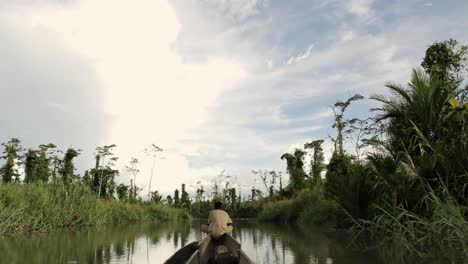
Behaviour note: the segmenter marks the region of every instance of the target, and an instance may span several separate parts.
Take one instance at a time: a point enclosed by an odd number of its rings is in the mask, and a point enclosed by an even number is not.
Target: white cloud
[[[269,0],[203,0],[208,3],[215,6],[215,7],[223,12],[228,14],[240,20],[245,19],[258,14],[261,8],[268,5]]]
[[[295,128],[291,128],[286,130],[279,131],[279,133],[285,133],[289,134],[298,133],[310,133],[324,128],[321,126],[315,125],[313,126],[308,126]]]
[[[274,65],[273,62],[273,60],[269,59],[271,60],[267,60],[266,65],[267,63],[267,68],[268,70],[272,70]]]
[[[313,49],[309,55],[314,60],[306,60],[299,64],[293,64],[282,74],[291,76],[295,75],[300,76],[307,74],[307,83],[313,83],[317,90],[318,94],[327,92],[330,89],[335,89],[336,82],[347,82],[346,86],[347,91],[351,91],[354,87],[362,92],[369,91],[377,92],[384,91],[384,83],[389,80],[404,81],[411,69],[412,64],[409,58],[395,55],[400,51],[401,43],[397,40],[392,39],[393,36],[364,34],[366,35],[355,35],[354,41],[346,43],[339,41],[321,49]],[[316,76],[308,73],[319,72]],[[312,88],[304,91],[313,91]],[[414,57],[409,57],[414,60]]]
[[[220,94],[235,87],[247,74],[241,63],[230,58],[213,56],[202,62],[188,63],[173,50],[172,46],[180,30],[180,25],[174,11],[167,1],[142,0],[137,4],[131,2],[109,0],[95,1],[87,0],[65,6],[47,5],[31,7],[26,5],[12,7],[4,12],[8,23],[16,28],[21,34],[32,35],[39,31],[50,41],[62,43],[69,51],[84,57],[94,70],[100,84],[98,94],[102,96],[102,107],[110,118],[109,131],[102,144],[117,143],[116,154],[120,157],[119,166],[123,166],[128,161],[130,156],[140,157],[142,161],[142,174],[137,180],[138,184],[147,187],[149,166],[141,152],[147,145],[154,142],[163,147],[176,145],[179,141],[189,136],[189,130],[195,128],[206,120],[209,108],[213,106]],[[191,169],[185,156],[176,149],[168,149],[164,154],[167,158],[159,162],[158,174],[165,176],[153,179],[154,187],[166,192],[172,189],[175,183],[189,181],[203,174],[213,173],[220,168]],[[50,107],[59,107],[54,103],[50,103]],[[122,169],[123,179],[126,173]]]
[[[19,35],[29,35],[22,43],[29,43],[33,50],[37,43],[51,46],[50,50],[61,48],[80,57],[80,62],[86,62],[97,79],[96,92],[86,93],[101,105],[111,123],[105,123],[108,132],[100,144],[117,143],[121,164],[128,162],[130,156],[138,156],[143,163],[141,176],[136,181],[147,188],[150,162],[140,151],[151,142],[163,146],[166,159],[158,161],[153,189],[171,192],[183,182],[189,186],[199,181],[208,184],[223,169],[238,177],[242,186],[251,186],[253,180],[248,171],[259,167],[282,170],[286,165],[279,158],[292,142],[302,145],[309,137],[322,138],[335,132],[330,126],[332,112],[327,106],[351,93],[379,93],[384,91],[384,83],[389,80],[406,81],[412,65],[417,63],[424,47],[440,35],[432,32],[462,33],[463,18],[448,22],[443,19],[405,19],[382,21],[380,14],[372,10],[373,1],[351,0],[339,7],[338,1],[327,1],[326,5],[297,10],[297,6],[280,1],[234,0],[172,1],[177,14],[167,0],[141,0],[138,5],[122,0],[70,1],[65,5],[47,5],[45,0],[35,0],[40,4],[30,8],[25,5],[0,11],[0,18]],[[57,69],[43,68],[75,84],[74,89],[88,83],[75,81],[80,78],[67,67],[68,74],[56,74]],[[50,99],[48,107],[63,111],[69,106]],[[294,47],[315,43],[299,51]],[[93,127],[88,125],[83,130],[95,133]],[[385,14],[385,19],[392,16],[390,7]],[[358,113],[367,115],[367,109],[359,109]],[[407,10],[407,4],[401,2],[399,7]],[[368,25],[369,17],[378,23]],[[333,144],[326,140],[327,149]],[[128,179],[124,172],[120,179]]]
[[[353,31],[347,31],[343,33],[342,34],[341,39],[344,43],[345,42],[352,40],[354,38],[354,34]]]
[[[370,7],[373,2],[373,0],[348,0],[346,1],[346,5],[347,7],[349,12],[354,15],[360,17],[366,17],[370,15],[372,10],[371,11],[371,7]]]
[[[308,58],[309,57],[314,46],[314,44],[311,44],[304,53],[300,54],[296,55],[298,56],[294,56],[290,58],[289,58],[286,64],[291,65],[289,64],[297,63]]]
[[[288,125],[297,122],[308,122],[313,123],[314,121],[318,121],[322,119],[330,117],[333,113],[331,109],[327,107],[319,110],[315,113],[305,116],[302,115],[298,116],[285,116],[282,109],[283,105],[274,105],[269,107],[270,111],[265,111],[265,113],[261,115],[256,115],[254,120],[256,124],[260,124],[260,125],[264,124],[277,125]]]

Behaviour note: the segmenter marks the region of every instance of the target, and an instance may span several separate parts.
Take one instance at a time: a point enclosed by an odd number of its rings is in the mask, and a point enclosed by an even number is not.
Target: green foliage
[[[182,184],[181,189],[181,193],[180,206],[184,208],[189,208],[190,206],[190,201],[189,196],[185,189],[185,184]]]
[[[104,198],[108,197],[112,197],[115,190],[115,183],[114,178],[119,174],[118,170],[113,169],[109,167],[102,167],[99,169],[91,169],[89,174],[93,175],[92,190],[100,197]]]
[[[153,192],[152,205],[143,203],[139,200],[135,199],[139,189],[133,183],[131,188],[132,196],[131,203],[126,202],[129,197],[129,186],[122,184],[116,186],[114,179],[118,174],[118,170],[113,169],[114,163],[117,159],[111,151],[116,145],[97,147],[96,163],[95,168],[85,171],[84,177],[79,180],[79,176],[74,174],[74,168],[73,159],[79,155],[79,150],[69,148],[62,159],[56,154],[61,152],[53,150],[57,147],[52,144],[40,145],[38,150],[29,149],[23,157],[19,154],[21,150],[19,139],[15,138],[3,144],[6,163],[1,168],[3,182],[7,183],[15,180],[19,184],[6,184],[0,185],[0,235],[22,232],[43,232],[59,228],[76,228],[85,226],[114,223],[125,223],[150,220],[188,219],[187,213],[183,210],[168,208],[161,205],[154,208],[153,204],[161,204],[161,197],[157,192]],[[24,183],[20,184],[18,170],[19,166],[24,166]],[[116,188],[119,202],[113,199]],[[188,193],[185,192],[185,198],[189,202]],[[49,175],[53,175],[53,180],[49,182]],[[61,175],[61,180],[57,179],[56,174]]]
[[[281,174],[266,170],[253,171],[254,176],[259,176],[265,188],[265,193],[252,186],[250,201],[241,201],[241,194],[236,192],[235,178],[221,173],[215,181],[207,199],[202,185],[198,188],[193,202],[183,185],[164,201],[158,192],[149,190],[147,203],[143,204],[138,196],[139,189],[135,183],[138,172],[138,159],[132,158],[127,169],[133,177],[130,186],[115,184],[115,178],[120,172],[114,168],[115,157],[112,152],[115,144],[96,148],[96,166],[85,173],[80,182],[74,174],[73,159],[80,153],[70,148],[61,159],[53,144],[39,146],[39,150],[29,149],[23,157],[19,139],[14,138],[5,144],[2,158],[6,161],[0,169],[2,183],[19,182],[18,168],[24,167],[25,184],[0,184],[0,234],[28,231],[40,232],[62,227],[76,227],[106,223],[131,222],[151,219],[170,220],[189,220],[189,212],[198,217],[206,217],[213,208],[213,200],[222,201],[226,210],[234,217],[258,217],[262,220],[304,225],[333,225],[340,228],[351,228],[358,233],[364,231],[382,249],[380,253],[408,259],[416,256],[454,262],[453,256],[468,259],[468,209],[468,138],[467,134],[468,98],[467,87],[461,87],[463,71],[468,67],[468,46],[460,45],[454,40],[433,43],[427,50],[422,65],[424,69],[414,69],[407,87],[389,81],[386,85],[392,97],[380,96],[370,97],[380,103],[372,125],[369,119],[348,118],[345,114],[352,103],[363,98],[359,93],[343,101],[337,101],[333,106],[334,122],[332,127],[336,129],[335,148],[328,165],[324,165],[323,140],[316,140],[303,145],[312,152],[309,176],[304,171],[304,151],[299,149],[281,156],[286,162],[290,179],[288,187],[283,188]],[[156,157],[162,149],[153,144],[145,152],[153,159],[150,186]],[[355,156],[345,152],[344,143],[350,143],[355,149]],[[321,173],[325,169],[327,178],[322,182]],[[116,189],[119,202],[113,199]],[[64,181],[55,180],[58,173]],[[278,178],[279,190],[275,189]],[[361,150],[368,149],[367,155]],[[48,184],[51,175],[53,180]]]
[[[380,252],[385,258],[400,259],[404,261],[413,262],[412,258],[416,257],[444,261],[444,263],[453,263],[454,256],[459,259],[468,259],[468,241],[465,240],[468,233],[468,224],[464,218],[461,207],[452,201],[443,202],[432,193],[428,197],[434,210],[432,216],[426,217],[411,211],[401,206],[394,207],[390,206],[381,207],[375,206],[376,213],[370,221],[361,221],[362,224],[367,224],[370,236],[373,241],[378,241],[381,248]]]
[[[72,185],[68,188],[59,183],[47,184],[36,183],[38,184],[12,185],[0,185],[0,234],[14,233],[31,231],[34,232],[42,232],[63,227],[77,227],[97,224],[102,221],[106,222],[106,214],[105,209],[88,190],[76,185]]]
[[[60,170],[63,164],[63,160],[58,157],[53,155],[56,147],[54,144],[51,143],[47,144],[43,144],[39,145],[39,149],[37,152],[39,155],[34,173],[35,174],[34,179],[36,181],[48,182],[51,175],[52,175],[54,180],[56,179],[56,174],[58,170]],[[50,167],[52,159],[54,167],[52,171],[51,171]]]
[[[11,234],[23,232],[44,232],[59,228],[75,228],[105,224],[118,223],[127,223],[141,221],[166,220],[172,219],[176,220],[189,219],[184,211],[168,208],[161,205],[149,205],[118,202],[114,200],[98,199],[90,189],[79,184],[71,183],[66,185],[60,182],[52,183],[16,184],[0,185],[0,234]]]
[[[169,207],[156,203],[152,203],[150,206],[151,218],[156,219],[164,221],[190,221],[192,217],[191,216],[186,210],[177,208]]]
[[[327,166],[326,179],[325,187],[326,193],[329,198],[334,199],[341,200],[342,191],[346,189],[349,185],[351,180],[352,174],[352,159],[349,155],[345,154],[339,154],[338,152],[334,152]]]
[[[314,140],[314,141],[304,144],[304,148],[313,150],[313,151],[310,168],[310,178],[313,180],[314,184],[318,184],[322,182],[321,175],[322,171],[325,169],[323,148],[322,147],[324,140]]]
[[[6,143],[2,143],[4,150],[2,158],[6,160],[5,164],[0,168],[0,173],[2,182],[6,183],[14,181],[18,181],[19,177],[19,174],[17,169],[19,154],[21,150],[21,141],[16,138],[12,138]]]
[[[466,65],[466,46],[456,50],[457,43],[451,40],[430,46],[422,64],[426,72],[418,69],[414,70],[409,85],[405,87],[394,83],[388,83],[387,87],[393,92],[394,96],[390,98],[376,96],[372,97],[383,104],[375,110],[380,112],[376,119],[385,125],[387,142],[383,141],[383,151],[368,156],[368,175],[374,178],[375,184],[373,188],[375,192],[372,209],[369,218],[355,222],[355,228],[368,230],[373,240],[381,242],[384,254],[405,258],[413,256],[428,258],[442,259],[446,262],[453,262],[454,256],[467,259],[466,240],[468,232],[467,213],[468,159],[466,128],[467,100],[463,95],[463,90],[460,86],[459,73]]]
[[[334,115],[335,119],[334,123],[332,127],[337,129],[337,136],[334,140],[335,144],[335,151],[342,155],[344,154],[343,141],[344,143],[344,134],[347,128],[350,124],[354,123],[356,119],[344,119],[344,115],[346,111],[352,102],[365,98],[360,94],[356,94],[345,101],[337,101],[332,108]]]
[[[464,70],[468,71],[468,46],[464,45],[459,45],[457,41],[450,38],[449,40],[441,42],[436,42],[430,45],[426,51],[425,56],[421,64],[425,71],[433,77],[445,82],[453,82],[458,79]]]
[[[175,207],[179,207],[181,203],[180,204],[179,190],[177,189],[175,189],[174,194],[174,205]]]
[[[261,210],[261,203],[249,201],[245,201],[241,203],[240,203],[234,212],[232,212],[233,215],[238,218],[254,218],[258,216],[259,210]]]
[[[155,191],[151,192],[151,197],[150,202],[153,203],[161,204],[162,202],[162,195],[160,195],[158,191]]]
[[[344,118],[345,112],[352,102],[364,98],[357,94],[344,102],[338,101],[332,108],[335,114],[333,128],[337,129],[334,152],[326,169],[326,179],[323,185],[312,184],[313,191],[297,189],[297,171],[302,169],[303,163],[293,154],[284,154],[281,159],[286,159],[292,184],[277,193],[279,198],[264,199],[259,219],[280,222],[323,223],[333,219],[339,228],[352,228],[360,232],[365,230],[378,245],[384,255],[396,255],[406,260],[416,257],[431,258],[454,263],[454,258],[467,259],[468,211],[468,164],[467,133],[468,97],[466,88],[461,87],[461,75],[467,64],[468,46],[459,46],[455,40],[432,44],[427,51],[422,65],[426,72],[420,69],[414,70],[407,88],[391,82],[386,85],[392,93],[392,97],[372,96],[383,105],[375,109],[380,112],[375,118],[376,123],[370,124],[370,119]],[[356,156],[346,154],[343,145],[349,139],[356,152]],[[319,169],[314,171],[315,156],[311,158],[311,177],[317,178]],[[318,149],[317,142],[306,143],[305,148]],[[371,149],[361,160],[362,149],[367,147]]]
[[[468,157],[467,146],[468,138],[466,133],[467,125],[463,116],[462,123],[452,119],[453,108],[450,102],[454,102],[458,87],[448,87],[437,79],[431,78],[421,71],[415,70],[409,87],[405,89],[395,84],[390,84],[386,86],[399,95],[395,98],[387,99],[380,97],[373,97],[383,103],[382,107],[378,109],[382,113],[378,116],[379,120],[388,120],[389,150],[391,155],[395,156],[402,167],[411,175],[419,175],[419,180],[412,185],[414,191],[419,193],[419,199],[416,199],[416,203],[425,195],[427,186],[439,195],[456,197],[458,202],[463,203],[467,195],[466,190],[468,179],[467,171]],[[408,206],[416,206],[414,203]]]
[[[113,144],[101,147],[97,147],[96,150],[97,153],[95,157],[95,168],[89,170],[90,178],[91,189],[96,193],[98,197],[106,198],[107,197],[113,197],[115,190],[116,186],[115,181],[115,177],[119,175],[119,171],[113,168],[113,167],[118,159],[112,152],[112,149],[117,146]],[[70,152],[68,158],[70,163],[73,158],[76,157],[75,154],[78,154],[69,149]],[[68,174],[73,173],[73,164],[67,168]]]
[[[46,149],[42,149],[39,151],[39,155],[37,165],[35,172],[35,180],[36,180],[44,182],[48,182],[50,174],[49,165],[49,160],[47,156]]]
[[[286,159],[287,165],[287,170],[290,176],[290,183],[289,183],[292,187],[294,189],[299,189],[303,187],[304,185],[304,179],[306,178],[306,174],[304,171],[303,167],[304,163],[303,162],[303,158],[306,153],[300,149],[296,149],[293,154],[287,153],[283,154],[281,157],[282,160]]]
[[[116,146],[115,144],[111,144],[96,148],[96,164],[95,168],[90,170],[90,172],[93,176],[92,186],[92,190],[95,191],[98,197],[112,197],[115,190],[115,183],[114,178],[119,174],[118,170],[112,168],[115,164],[118,159],[119,158],[115,157],[112,151]]]
[[[235,210],[236,209],[237,201],[236,189],[234,188],[230,188],[229,190],[229,194],[230,206],[232,210]]]
[[[337,204],[333,201],[325,198],[323,191],[321,187],[319,187],[312,189],[306,189],[299,191],[292,199],[282,199],[275,201],[266,202],[263,206],[258,216],[259,219],[265,221],[272,221],[282,223],[295,223],[305,225],[334,225],[338,208]]]
[[[72,148],[69,148],[66,152],[64,157],[63,160],[63,166],[61,170],[60,169],[60,174],[64,183],[68,183],[72,181],[74,177],[74,168],[73,159],[79,155],[79,151],[76,150]]]
[[[128,199],[129,197],[129,186],[128,186],[124,184],[119,184],[116,188],[117,196],[120,201],[123,201]]]
[[[24,165],[25,169],[25,182],[32,182],[36,181],[36,171],[38,164],[38,158],[37,151],[30,149],[29,149],[25,155],[25,160]]]
[[[167,205],[173,207],[171,206],[175,206],[174,205],[173,199],[169,194],[166,198]]]
[[[349,219],[367,219],[369,207],[372,201],[372,190],[374,183],[374,179],[367,171],[366,167],[357,162],[355,162],[351,156],[347,154],[341,155],[335,152],[332,156],[327,167],[326,182],[324,187],[327,198],[337,201],[340,204],[342,211],[337,217],[337,224],[341,227],[346,227],[350,226]]]
[[[293,199],[286,199],[274,202],[266,203],[263,207],[261,211],[258,216],[259,220],[266,221],[271,221],[281,223],[289,223],[293,219],[297,219],[298,212],[297,208],[293,208]],[[295,217],[292,216],[297,216]]]
[[[34,182],[39,181],[48,182],[51,172],[49,167],[50,159],[47,154],[49,149],[56,147],[52,143],[47,145],[40,145],[38,150],[29,149],[24,155],[24,173],[25,179],[24,177],[25,182]]]

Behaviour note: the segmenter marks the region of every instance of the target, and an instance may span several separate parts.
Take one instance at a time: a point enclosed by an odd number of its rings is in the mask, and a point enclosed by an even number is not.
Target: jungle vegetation
[[[231,176],[219,175],[222,179],[207,193],[201,185],[192,201],[188,200],[183,184],[181,195],[177,189],[173,196],[166,197],[172,206],[188,208],[196,216],[206,217],[211,207],[211,200],[223,200],[227,210],[236,217],[257,217],[261,220],[300,225],[306,228],[311,225],[322,225],[349,231],[356,239],[364,237],[371,241],[383,257],[389,256],[412,263],[413,259],[442,259],[447,262],[455,263],[468,258],[468,157],[467,144],[468,86],[462,81],[468,70],[468,47],[452,39],[434,43],[428,47],[420,67],[414,69],[407,86],[392,82],[385,83],[390,95],[374,95],[368,98],[378,105],[370,111],[371,116],[363,119],[349,116],[348,109],[366,98],[359,94],[342,101],[338,101],[331,107],[334,113],[333,126],[337,134],[331,137],[334,147],[330,160],[325,164],[323,147],[324,139],[316,139],[289,153],[284,153],[280,158],[285,161],[289,180],[284,188],[281,172],[265,170],[252,171],[254,177],[262,180],[263,190],[253,188],[249,199],[241,199],[241,194],[234,187],[235,181]],[[306,155],[310,155],[310,164],[306,164]]]
[[[178,209],[163,205],[154,198],[158,196],[157,191],[152,192],[152,200],[146,202],[138,193],[140,189],[133,183],[138,171],[138,160],[132,158],[126,169],[132,174],[133,180],[130,185],[121,184],[116,185],[115,180],[119,173],[115,166],[116,157],[113,153],[114,145],[108,145],[96,148],[95,165],[84,172],[82,176],[75,173],[74,159],[82,152],[77,149],[69,148],[63,153],[53,144],[40,145],[37,149],[23,149],[18,138],[13,138],[2,145],[4,149],[2,157],[5,161],[0,170],[1,179],[0,190],[0,234],[12,234],[24,232],[44,232],[59,228],[77,228],[96,225],[163,220],[183,220],[191,218],[184,210]]]
[[[4,163],[0,170],[0,224],[0,234],[20,230],[42,230],[54,226],[79,225],[98,222],[102,219],[119,219],[120,214],[128,214],[130,219],[139,218],[138,210],[128,210],[123,207],[151,208],[151,214],[160,218],[169,218],[173,207],[183,218],[188,212],[193,216],[206,218],[214,200],[221,200],[232,217],[257,217],[261,220],[300,225],[305,228],[311,225],[320,225],[349,231],[353,236],[370,240],[384,258],[389,255],[410,262],[414,259],[442,259],[454,263],[468,259],[468,158],[467,143],[468,87],[463,79],[468,69],[468,47],[451,39],[446,41],[433,43],[427,49],[420,67],[414,69],[407,85],[390,82],[384,84],[390,95],[374,95],[367,99],[358,94],[337,102],[331,107],[334,112],[332,126],[337,133],[330,138],[335,146],[330,159],[326,164],[323,146],[325,138],[304,142],[304,147],[278,157],[286,163],[288,176],[273,170],[252,170],[252,176],[261,181],[261,188],[252,187],[250,194],[241,194],[234,177],[221,173],[210,188],[198,184],[195,194],[189,195],[185,184],[166,197],[155,191],[148,193],[148,199],[143,200],[139,194],[140,190],[134,183],[139,172],[137,159],[132,159],[126,168],[133,178],[130,185],[115,185],[115,179],[119,173],[115,168],[114,145],[98,147],[94,166],[81,175],[75,175],[73,160],[80,154],[80,150],[70,149],[61,154],[53,144],[42,145],[37,149],[22,150],[19,139],[12,139],[4,145]],[[54,219],[69,219],[63,223],[48,222],[39,215],[31,215],[24,224],[10,225],[33,208],[47,212],[46,204],[65,207],[66,218],[50,211]],[[370,116],[363,119],[349,116],[349,108],[363,100],[372,100],[378,106],[370,110]],[[149,148],[149,156],[156,159],[161,148]],[[22,181],[18,170],[24,168],[24,180]]]
[[[420,67],[413,70],[410,81],[406,86],[391,81],[385,85],[391,96],[373,95],[369,99],[378,102],[379,106],[371,110],[372,116],[367,119],[349,118],[346,111],[350,106],[365,98],[358,94],[344,101],[338,101],[333,105],[334,119],[333,127],[336,131],[333,154],[328,164],[324,165],[321,140],[305,143],[304,149],[284,154],[281,158],[286,160],[291,181],[284,192],[278,191],[278,197],[264,202],[259,217],[265,220],[320,224],[330,223],[337,228],[352,230],[352,234],[367,236],[376,246],[384,257],[389,255],[411,262],[412,258],[441,259],[450,262],[466,261],[468,254],[468,155],[467,143],[468,86],[463,86],[463,77],[467,73],[468,47],[452,40],[437,42],[429,46]],[[313,149],[309,176],[304,171],[303,150]],[[343,147],[345,142],[353,146],[353,151],[349,152]]]

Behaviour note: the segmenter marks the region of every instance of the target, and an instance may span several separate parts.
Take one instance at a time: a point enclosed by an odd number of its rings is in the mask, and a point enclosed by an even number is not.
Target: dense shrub
[[[335,224],[335,215],[337,214],[338,206],[334,201],[325,199],[322,188],[318,186],[313,189],[306,189],[299,192],[293,198],[274,201],[266,202],[259,214],[259,219],[265,221],[271,221],[283,223],[297,223],[305,225],[312,225]]]
[[[260,202],[246,201],[242,203],[241,202],[238,208],[233,212],[233,216],[236,218],[253,218],[257,217],[261,204]]]
[[[361,221],[369,225],[368,230],[372,240],[378,242],[381,249],[379,252],[385,257],[404,260],[411,262],[411,256],[435,259],[439,261],[445,260],[448,263],[455,261],[455,258],[462,260],[468,259],[468,224],[464,218],[460,207],[453,202],[442,202],[437,197],[432,195],[428,202],[435,206],[432,216],[426,217],[419,215],[404,208],[400,207],[393,208],[389,207],[383,208],[378,206],[374,217],[369,221]]]
[[[150,208],[150,216],[152,219],[156,219],[166,221],[182,221],[191,220],[191,216],[188,212],[187,210],[165,206],[160,204],[151,204],[149,210]]]

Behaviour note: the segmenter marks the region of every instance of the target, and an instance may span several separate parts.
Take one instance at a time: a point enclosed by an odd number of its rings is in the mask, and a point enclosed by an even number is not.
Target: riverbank
[[[350,116],[350,108],[365,97],[357,93],[344,101],[338,100],[332,107],[334,118],[332,128],[336,128],[336,135],[332,139],[335,147],[329,160],[325,165],[324,139],[317,139],[281,156],[286,163],[290,181],[286,188],[282,188],[275,194],[272,184],[269,189],[267,200],[259,215],[263,220],[293,223],[319,224],[329,221],[334,222],[337,228],[349,231],[355,236],[365,236],[379,251],[384,259],[402,259],[406,263],[424,262],[447,263],[465,263],[468,259],[468,166],[468,121],[468,99],[463,79],[468,63],[468,47],[452,39],[442,42],[436,42],[428,47],[420,67],[413,69],[410,80],[406,86],[393,82],[386,83],[387,94],[373,95],[369,98],[380,105],[371,109],[376,115],[362,117]],[[269,183],[277,179],[275,172],[257,172],[267,189]],[[311,156],[310,165],[305,163],[307,155]]]
[[[172,208],[158,204],[137,202],[133,203],[111,199],[98,199],[95,193],[85,186],[77,184],[64,184],[58,181],[57,183],[11,184],[0,184],[0,235],[8,235],[29,232],[46,232],[57,229],[64,228],[76,229],[82,227],[95,226],[107,224],[117,224],[143,222],[176,220],[175,221],[188,219],[191,217],[182,209]]]
[[[368,219],[358,219],[349,214],[343,205],[335,201],[325,198],[322,187],[318,186],[314,188],[302,190],[289,198],[265,200],[263,206],[259,207],[258,219],[265,222],[284,223],[298,228],[305,231],[315,227],[324,230],[341,230],[348,235],[348,239],[355,241],[354,246],[360,250],[375,249],[382,260],[392,259],[400,263],[414,263],[431,260],[437,263],[464,263],[468,258],[468,223],[463,216],[463,207],[452,201],[443,201],[436,196],[428,197],[425,204],[434,211],[429,215],[419,215],[401,207],[396,207],[391,210],[385,209],[376,205],[372,207],[372,216]]]

